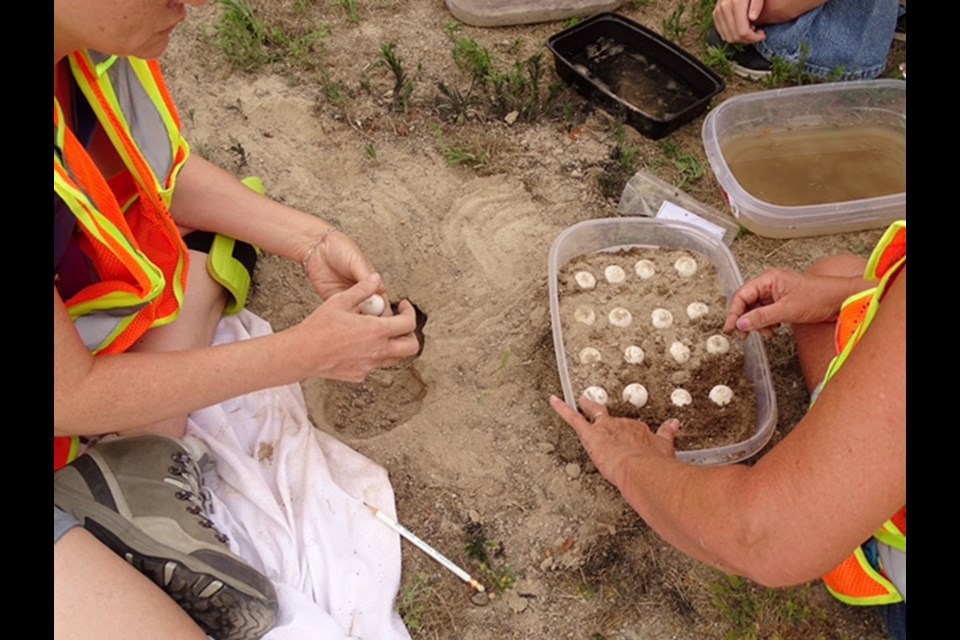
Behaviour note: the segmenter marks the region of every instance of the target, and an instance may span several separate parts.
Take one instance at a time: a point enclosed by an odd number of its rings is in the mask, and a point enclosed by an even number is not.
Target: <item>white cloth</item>
[[[370,513],[363,500],[395,516],[393,491],[384,469],[330,436],[312,427],[299,384],[252,393],[191,414],[187,433],[204,441],[216,463],[216,473],[206,474],[214,499],[214,521],[230,537],[232,549],[275,582],[280,606],[278,626],[265,636],[265,640],[326,639],[409,640],[409,635],[393,605],[401,576],[400,538]],[[249,311],[223,319],[218,328],[214,343],[232,342],[272,333],[270,325]]]

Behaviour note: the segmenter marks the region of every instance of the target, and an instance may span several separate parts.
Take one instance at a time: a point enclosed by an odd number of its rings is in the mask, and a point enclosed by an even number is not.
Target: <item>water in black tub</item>
[[[681,80],[671,75],[659,65],[641,53],[630,51],[623,45],[610,38],[602,37],[593,44],[587,46],[584,52],[571,59],[577,71],[648,116],[661,120],[669,120],[697,100],[691,88]]]

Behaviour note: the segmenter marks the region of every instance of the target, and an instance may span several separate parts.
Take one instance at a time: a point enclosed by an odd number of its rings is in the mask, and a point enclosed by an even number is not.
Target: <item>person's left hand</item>
[[[576,431],[586,451],[603,477],[621,489],[628,479],[630,466],[636,461],[645,457],[675,457],[674,441],[681,424],[675,419],[666,420],[654,434],[647,424],[639,420],[611,417],[605,406],[582,397],[577,401],[588,418],[574,410],[556,396],[550,396],[550,404],[554,411]]]
[[[321,245],[314,250],[305,263],[305,269],[308,277],[319,296],[324,300],[351,287],[376,271],[375,267],[356,243],[347,234],[335,229],[322,241]],[[384,315],[391,315],[389,311],[389,302],[386,298],[384,287],[381,285],[377,292],[385,298],[387,310]]]

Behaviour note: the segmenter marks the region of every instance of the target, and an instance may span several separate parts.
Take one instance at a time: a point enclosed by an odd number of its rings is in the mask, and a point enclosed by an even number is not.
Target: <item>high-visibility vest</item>
[[[896,275],[906,263],[906,221],[899,221],[890,226],[871,255],[864,275],[865,279],[878,281],[876,287],[852,296],[843,305],[837,322],[836,343],[838,355],[831,361],[824,379],[823,386],[836,374],[873,320],[884,293]],[[862,548],[858,547],[851,556],[822,578],[830,593],[843,602],[855,605],[881,605],[901,602],[903,598],[889,579],[871,566]],[[873,535],[877,541],[905,553],[906,549],[906,504]]]
[[[189,155],[189,147],[180,132],[180,122],[156,61],[110,56],[79,50],[68,57],[71,74],[126,168],[118,175],[106,180],[86,150],[70,129],[58,101],[54,97],[54,190],[77,218],[77,242],[97,272],[98,280],[63,301],[85,345],[94,354],[114,354],[124,352],[149,329],[171,322],[179,315],[188,269],[187,249],[169,212],[176,177]],[[77,439],[54,438],[54,468],[61,468],[77,455]]]

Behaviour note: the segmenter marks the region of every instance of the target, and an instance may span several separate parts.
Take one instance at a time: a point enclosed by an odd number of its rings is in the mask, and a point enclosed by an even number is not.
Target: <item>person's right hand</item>
[[[732,44],[753,44],[763,41],[766,37],[763,30],[756,28],[755,23],[763,10],[764,0],[718,0],[713,11],[713,23],[724,42]]]
[[[415,310],[407,300],[401,301],[397,313],[387,318],[360,314],[356,307],[382,287],[379,274],[371,274],[350,288],[332,295],[302,322],[289,330],[299,335],[297,343],[303,357],[312,359],[310,376],[359,383],[374,369],[392,366],[404,358],[416,355],[420,345],[414,333],[416,326]]]
[[[744,335],[749,331],[757,331],[766,337],[772,336],[774,330],[783,323],[799,324],[824,322],[836,319],[841,305],[845,299],[867,285],[862,279],[805,274],[787,270],[773,269],[747,282],[732,296],[723,330],[729,334],[735,330]]]

